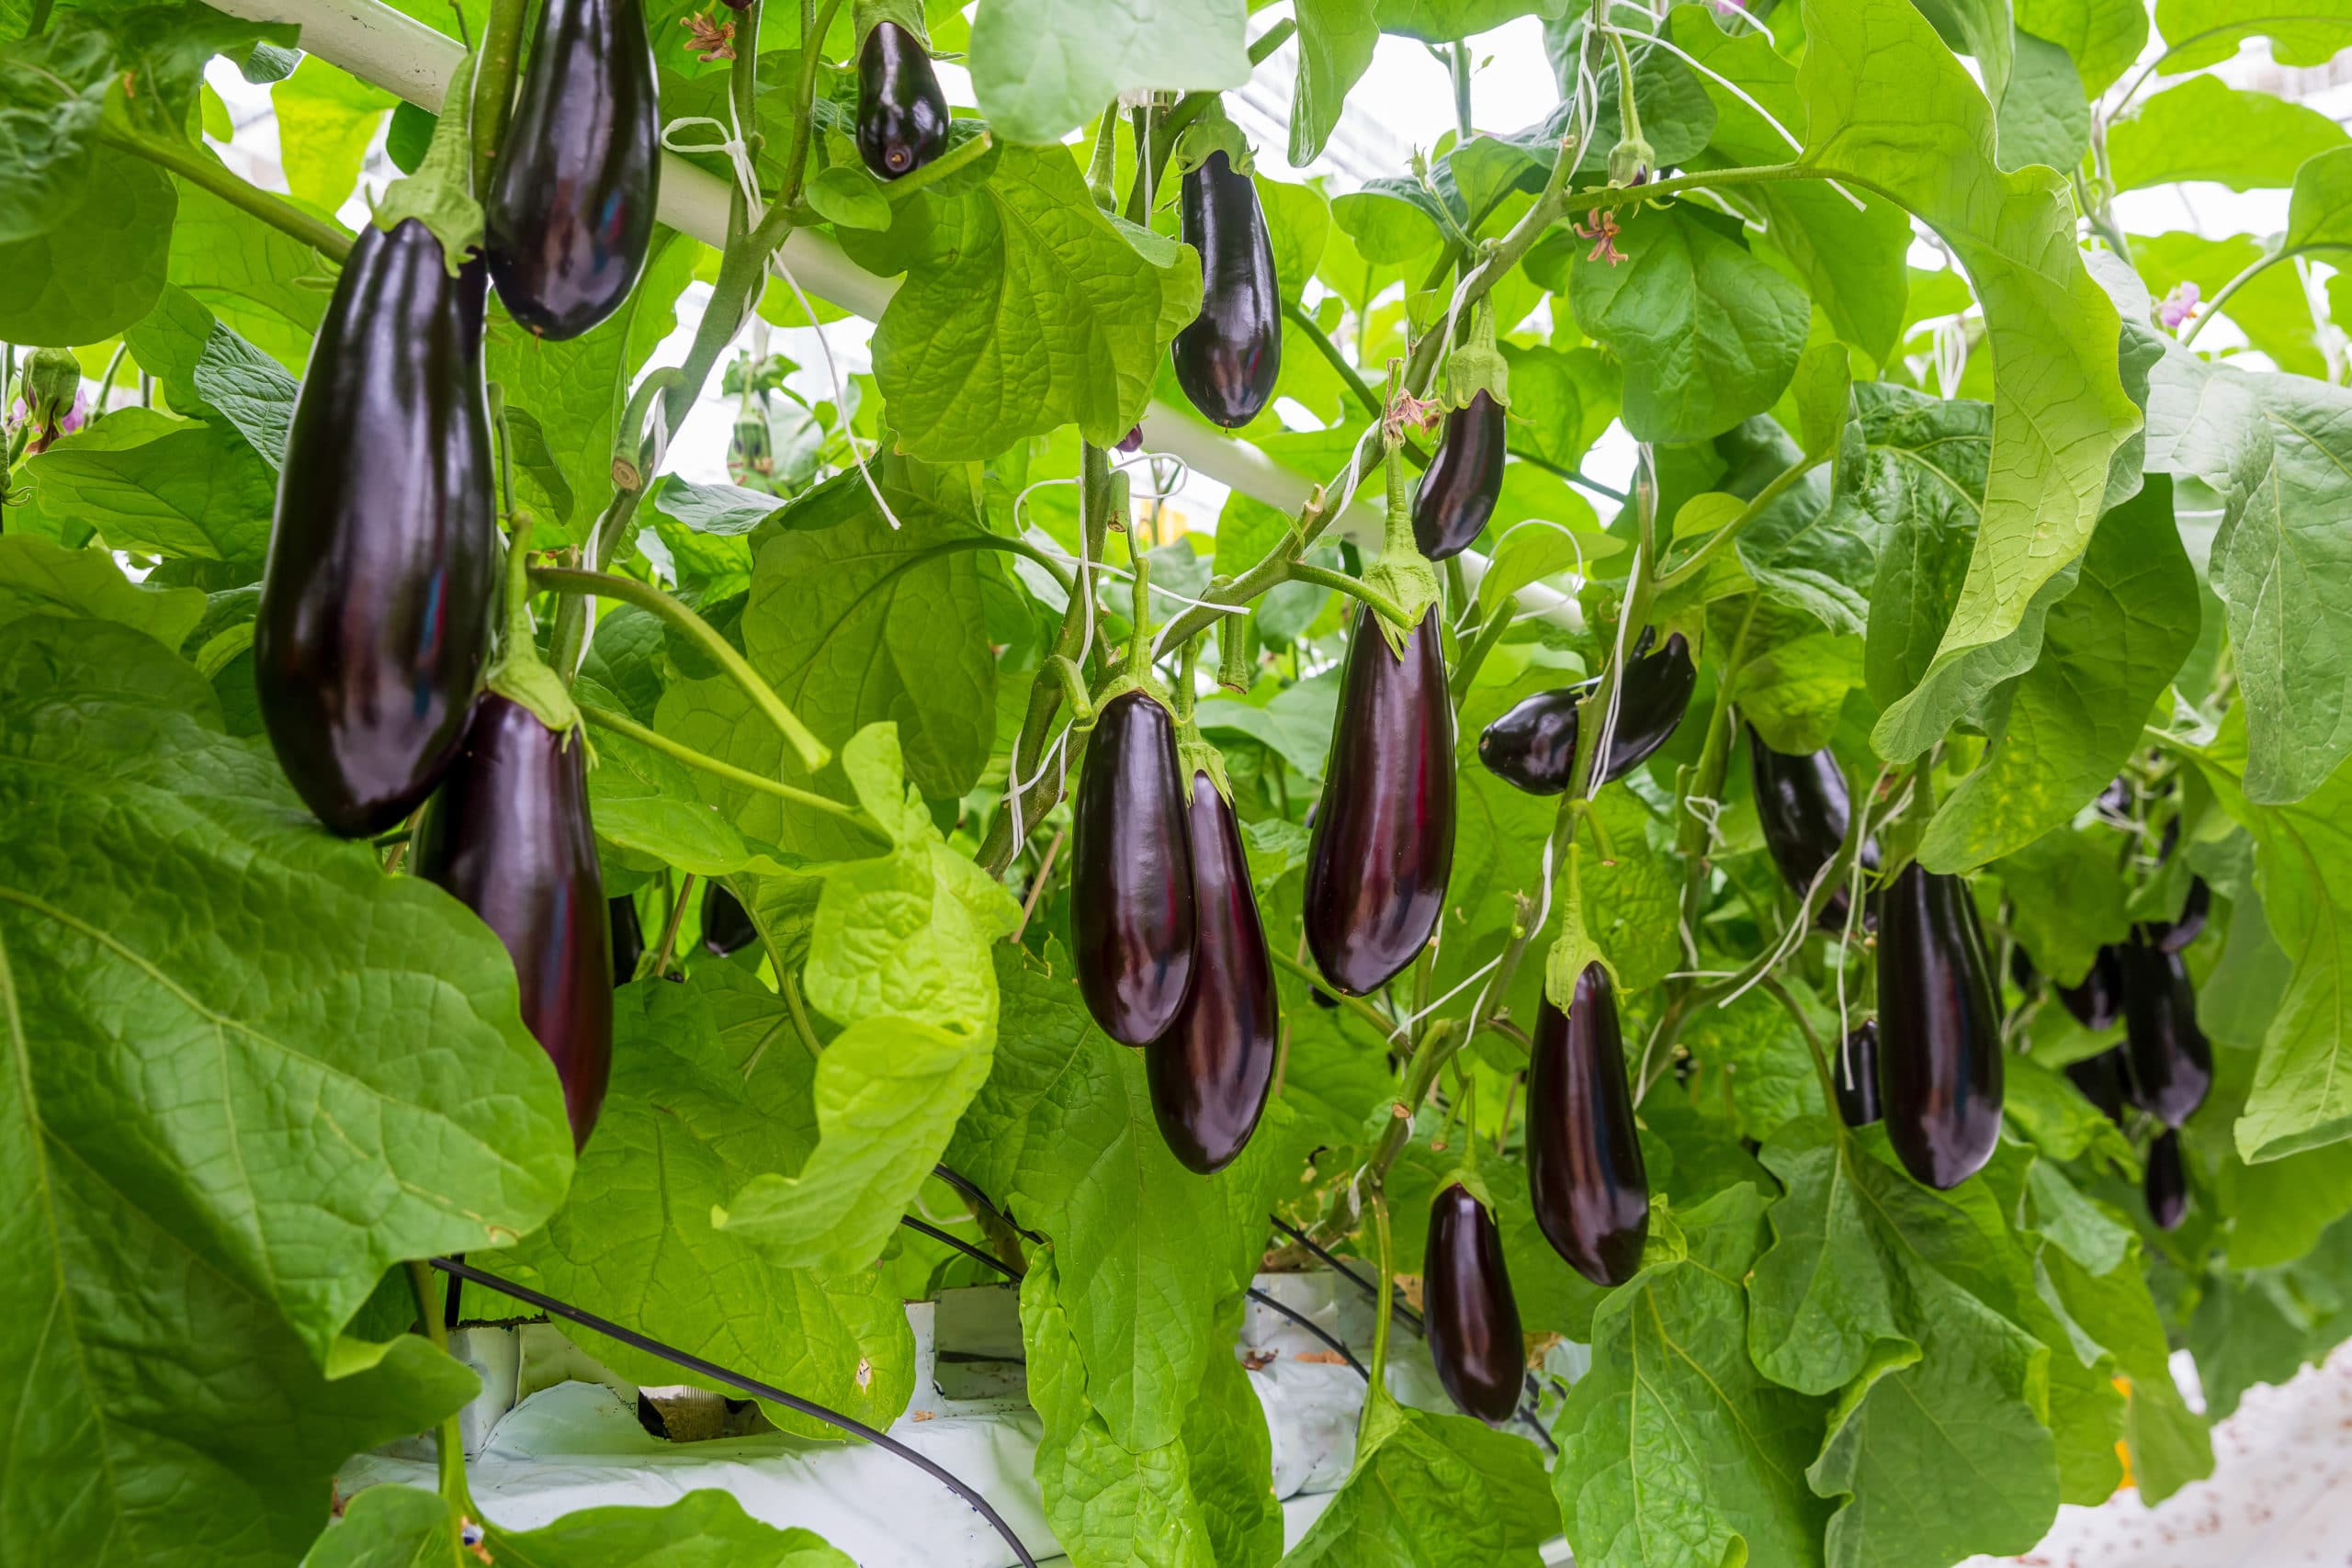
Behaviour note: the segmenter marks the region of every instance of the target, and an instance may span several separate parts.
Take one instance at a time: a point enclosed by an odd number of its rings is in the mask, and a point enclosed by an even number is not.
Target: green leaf
[[[2143,101],[2134,114],[2113,124],[2108,131],[2109,165],[2119,191],[2181,181],[2212,181],[2240,191],[2296,184],[2298,169],[2309,157],[2346,145],[2346,132],[2331,118],[2308,107],[2265,93],[2233,88],[2212,75],[2194,75]]]
[[[12,244],[50,232],[74,218],[89,192],[96,134],[111,78],[112,41],[86,17],[69,13],[40,37],[14,41],[0,56],[0,244]],[[18,17],[6,30],[14,37],[30,18]]]
[[[2100,946],[2123,941],[2130,930],[2112,835],[2058,829],[2016,849],[1993,865],[2012,904],[2011,929],[2041,973],[2060,985],[2078,985],[2086,977]]]
[[[1372,62],[1380,29],[1374,19],[1373,0],[1296,0],[1298,65],[1291,108],[1287,161],[1294,168],[1305,168],[1318,157],[1341,115],[1347,96]]]
[[[666,754],[619,734],[599,730],[594,738],[595,762],[587,775],[591,815],[598,836],[609,842],[652,856],[668,864],[706,878],[725,876],[744,867],[748,850],[732,824],[699,795],[690,771]]]
[[[725,483],[696,483],[670,473],[661,477],[648,491],[647,504],[651,510],[696,532],[727,537],[746,535],[760,523],[778,513],[784,505],[777,497]]]
[[[2316,341],[2319,328],[2294,266],[2274,265],[2257,272],[2230,295],[2220,312],[2244,332],[2251,346],[2270,356],[2281,370],[2326,379],[2325,361]],[[2183,231],[2132,238],[2132,263],[2153,296],[2162,299],[2184,281],[2195,282],[2204,301],[2212,301],[2224,285],[2265,254],[2265,247],[2245,234],[2213,239]],[[2352,173],[2352,160],[2346,161],[2346,173]]]
[[[1623,220],[1617,246],[1626,260],[1580,259],[1570,273],[1570,299],[1578,324],[1622,360],[1624,372],[1623,423],[1640,440],[1662,442],[1705,440],[1769,408],[1788,384],[1804,344],[1809,310],[1803,291],[1686,203],[1663,211],[1638,209]]]
[[[313,249],[197,186],[180,186],[177,217],[170,237],[169,280],[194,297],[220,320],[288,369],[299,373],[306,366],[311,341],[331,297],[337,268]]]
[[[2063,47],[2018,28],[2013,33],[2011,71],[2000,93],[1996,112],[2001,162],[2009,168],[2037,164],[2064,172],[2080,166],[2089,152],[2090,116],[2082,82],[2074,62]]]
[[[784,1000],[739,968],[700,966],[681,986],[646,981],[616,991],[614,1073],[605,1109],[561,1211],[521,1248],[516,1270],[555,1295],[713,1361],[828,1404],[879,1427],[901,1413],[912,1390],[914,1348],[902,1305],[871,1269],[813,1269],[779,1263],[746,1235],[713,1224],[713,1207],[763,1173],[800,1167],[819,1143],[809,1099],[816,1065],[796,1034]],[[592,1354],[633,1382],[692,1382],[730,1395],[741,1391],[683,1372],[672,1363],[617,1341],[582,1331]],[[805,1437],[833,1438],[836,1430],[781,1406],[762,1406],[773,1421]]]
[[[214,425],[181,421],[146,408],[119,409],[96,424],[66,436],[25,465],[41,511],[53,517],[78,519],[93,526],[112,548],[258,565],[266,547],[276,494],[271,474],[246,444]]]
[[[897,845],[889,855],[828,867],[803,981],[810,1005],[845,1027],[819,1064],[814,1092],[821,1140],[798,1176],[763,1175],[747,1183],[715,1223],[763,1246],[777,1261],[795,1267],[863,1268],[876,1258],[989,1072],[997,1027],[998,986],[989,949],[1019,922],[1019,906],[1001,884],[943,840],[919,795],[904,784],[895,728],[880,724],[858,732],[842,760],[863,807]]]
[[[176,204],[174,182],[142,157],[101,146],[92,159],[87,191],[68,222],[44,233],[0,245],[0,337],[17,344],[72,346],[102,341],[141,318],[153,306],[165,282]]]
[[[833,164],[808,182],[806,194],[810,206],[826,220],[842,227],[870,230],[887,230],[891,224],[891,206],[877,181],[860,165]]]
[[[1917,685],[1928,668],[1959,592],[1978,524],[1992,421],[1990,405],[1964,400],[1944,401],[1887,384],[1864,384],[1855,389],[1860,442],[1841,455],[1833,484],[1832,513],[1847,531],[1878,539],[1876,577],[1870,590],[1864,668],[1871,696],[1883,708]]]
[[[2149,35],[2149,16],[2143,0],[2018,0],[2013,8],[2017,28],[2063,47],[2076,65],[2086,97],[2099,97],[2137,61]]]
[[[292,195],[322,211],[334,212],[352,195],[366,154],[386,114],[400,101],[393,93],[362,82],[316,53],[306,55],[291,74],[272,85],[270,96],[279,136],[282,162]]]
[[[1607,954],[1622,992],[1645,991],[1682,964],[1679,911],[1683,871],[1666,847],[1671,841],[1672,827],[1657,823],[1649,807],[1629,788],[1604,791],[1594,803],[1593,813],[1607,830],[1617,859],[1612,867],[1592,855],[1581,874],[1585,919],[1600,950]]]
[[[729,1492],[698,1489],[662,1507],[605,1506],[575,1510],[534,1531],[512,1531],[490,1524],[482,1547],[492,1562],[526,1568],[855,1568],[850,1559],[805,1529],[778,1529],[748,1515]],[[467,1554],[452,1538],[449,1507],[438,1495],[416,1487],[379,1483],[361,1491],[302,1559],[302,1568],[414,1568],[465,1560]]]
[[[1476,588],[1481,617],[1500,614],[1513,594],[1532,583],[1586,567],[1592,560],[1621,552],[1622,542],[1600,533],[1583,534],[1546,520],[1534,520],[1512,527],[1498,541]]]
[[[969,524],[902,489],[884,490],[897,528],[874,507],[855,476],[845,477],[861,504],[848,521],[818,530],[786,529],[765,542],[755,559],[741,633],[745,654],[800,718],[822,737],[839,739],[881,721],[899,726],[910,776],[926,795],[959,797],[975,784],[994,743],[995,662],[984,614],[982,581],[994,572],[973,545],[986,536]]]
[[[1346,1568],[1371,1563],[1412,1563],[1442,1568],[1532,1568],[1542,1561],[1539,1549],[1558,1529],[1558,1513],[1546,1489],[1541,1452],[1532,1443],[1459,1415],[1435,1415],[1399,1406],[1383,1391],[1364,1426],[1351,1477],[1283,1562],[1297,1568]]]
[[[1826,1114],[1826,1110],[1802,1032],[1785,1008],[1762,988],[1750,988],[1726,1005],[1702,1008],[1681,1035],[1696,1066],[1688,1089],[1699,1111],[1728,1121],[1739,1135],[1764,1141],[1798,1118]],[[1835,1008],[1823,1008],[1800,980],[1787,986],[1834,1052],[1841,1040]]]
[[[2280,66],[2321,65],[2352,40],[2352,7],[2343,0],[2157,0],[2154,12],[2157,29],[2169,47],[2165,63],[2169,72],[2178,73],[2222,62],[2236,54],[2245,39],[2260,37],[2271,39],[2271,55]]]
[[[2338,148],[2315,154],[2295,171],[2287,230],[2280,242],[2283,252],[2312,247],[2337,247],[2352,244],[2352,152]]]
[[[876,375],[903,450],[934,461],[985,460],[1023,437],[1041,435],[1074,420],[1086,439],[1107,447],[1125,436],[1145,407],[1168,344],[1199,310],[1200,265],[1186,250],[1128,226],[1094,207],[1070,149],[1008,146],[996,157],[987,179],[933,190],[902,208],[888,243],[845,235],[853,257],[880,271],[907,271],[907,280],[891,298],[872,342]],[[899,235],[921,225],[915,254],[905,254]],[[991,6],[985,22],[1021,8]],[[1035,54],[1034,36],[1023,34],[1022,53]]]
[[[1605,1299],[1593,1319],[1591,1370],[1575,1384],[1555,1429],[1563,1452],[1552,1478],[1577,1562],[1590,1568],[1642,1568],[1742,1561],[1792,1566],[1819,1562],[1827,1508],[1806,1488],[1804,1471],[1820,1447],[1824,1405],[1764,1381],[1746,1353],[1747,1301],[1742,1283],[1764,1241],[1763,1200],[1745,1183],[1677,1215],[1690,1246],[1686,1258],[1653,1266]]]
[[[2041,658],[2008,694],[2007,716],[1997,725],[1984,762],[1944,799],[1918,849],[1920,862],[1935,872],[1963,872],[2023,847],[2066,823],[2101,791],[2143,742],[2141,728],[2196,640],[2199,587],[2174,520],[2171,483],[2157,474],[2128,502],[2108,513],[2089,545],[2076,586],[2048,616]]]
[[[1280,294],[1285,300],[1302,300],[1306,281],[1313,276],[1332,226],[1329,201],[1322,191],[1313,186],[1275,180],[1258,171],[1251,177],[1266,222]],[[1318,353],[1310,356],[1317,363],[1323,363]]]
[[[1622,372],[1598,350],[1588,346],[1564,351],[1503,342],[1499,346],[1509,367],[1512,397],[1508,432],[1511,450],[1539,457],[1558,468],[1576,468],[1613,421],[1622,400]]]
[[[1752,724],[1770,749],[1788,755],[1803,755],[1825,749],[1837,730],[1847,694],[1863,683],[1862,642],[1859,637],[1817,632],[1778,645],[1740,665],[1734,694],[1743,717]]]
[[[1886,193],[1934,228],[1959,258],[1983,304],[1995,368],[1995,414],[1982,525],[1961,595],[1945,627],[1930,674],[2018,632],[2041,590],[2080,555],[2105,504],[2110,457],[2141,420],[2120,378],[2116,310],[2086,270],[2075,236],[2074,207],[2063,175],[2039,166],[2004,174],[1993,163],[1991,114],[1980,91],[1906,0],[1807,0],[1808,49],[1798,80],[1808,111],[1806,168]],[[1932,686],[1889,711],[1880,733],[1906,721],[1940,736],[1964,704],[1951,688]]]
[[[1239,87],[1250,78],[1243,0],[1132,0],[1107,13],[1085,0],[1001,0],[982,9],[972,25],[969,67],[979,107],[996,134],[1016,143],[1050,144],[1097,118],[1106,101],[1133,87],[1213,90]]]
[[[125,577],[108,551],[93,549],[64,550],[50,541],[20,534],[0,535],[0,622],[38,615],[89,617],[137,628],[168,648],[178,648],[206,614],[206,597],[199,590],[135,584]]]

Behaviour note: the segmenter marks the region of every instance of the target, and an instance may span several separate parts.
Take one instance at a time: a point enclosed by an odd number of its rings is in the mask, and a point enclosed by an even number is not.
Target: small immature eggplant
[[[563,1089],[576,1147],[585,1144],[605,1096],[611,1059],[613,974],[609,911],[603,889],[586,790],[583,739],[551,732],[535,713],[494,691],[479,701],[461,751],[420,822],[414,847],[414,870],[469,905],[503,941],[518,974],[523,1020],[554,1063]]]
[[[2099,950],[2084,979],[2075,986],[2055,987],[2063,1006],[2086,1029],[2098,1032],[2112,1027],[2122,1017],[2123,982],[2120,948],[2109,944]]]
[[[717,882],[707,882],[700,910],[702,946],[715,956],[728,957],[757,941],[757,930],[739,898]]]
[[[1091,731],[1073,807],[1070,905],[1075,964],[1082,995],[1096,1022],[1114,1039],[1135,1047],[1147,1045],[1165,1033],[1177,1019],[1193,977],[1198,929],[1186,799],[1176,748],[1176,723],[1168,707],[1149,692],[1132,688],[1103,704]]]
[[[1480,762],[1498,777],[1527,793],[1548,796],[1565,792],[1572,781],[1578,727],[1577,707],[1596,684],[1591,682],[1537,694],[1515,705],[1482,732],[1479,743]],[[1637,767],[1671,738],[1684,716],[1697,674],[1684,635],[1674,632],[1658,650],[1630,660],[1621,691],[1618,716],[1600,783],[1612,782]]]
[[[373,222],[361,227],[317,333],[291,419],[254,633],[254,668],[260,713],[277,757],[302,800],[330,830],[348,838],[377,834],[400,823],[424,801],[458,750],[486,653],[500,556],[482,359],[485,277],[479,261],[450,276],[441,242],[417,219],[402,218],[390,233]]]
[[[1197,935],[1192,985],[1171,1028],[1147,1048],[1148,1076],[1155,1115],[1168,1146],[1181,1163],[1202,1176],[1215,1173],[1240,1155],[1258,1123],[1271,1087],[1277,1045],[1279,1016],[1272,973],[1236,815],[1206,770],[1195,770],[1187,822]]]
[[[2129,1094],[2132,1101],[2173,1128],[2181,1125],[2203,1101],[2211,1084],[2212,1060],[2210,1046],[2196,1021],[2194,992],[2182,958],[2133,939],[2120,949]]]
[[[1748,731],[1754,795],[1764,840],[1773,860],[1790,888],[1802,898],[1837,854],[1850,826],[1850,798],[1844,774],[1829,750],[1797,756],[1775,751],[1751,726]],[[1824,890],[1815,922],[1826,931],[1844,928],[1849,907],[1849,888],[1838,886]],[[1860,857],[1863,867],[1875,870],[1879,861],[1875,841],[1865,841]]]
[[[1878,1032],[1875,1020],[1866,1021],[1848,1034],[1831,1069],[1838,1108],[1846,1125],[1857,1129],[1879,1121],[1883,1115],[1878,1074]]]
[[[1302,911],[1307,942],[1320,972],[1335,991],[1362,996],[1377,989],[1413,962],[1437,928],[1452,868],[1455,814],[1453,711],[1447,692],[1439,610],[1433,605],[1407,638],[1402,657],[1393,652],[1373,612],[1363,609],[1354,621],[1318,813],[1311,838]]]
[[[946,146],[951,116],[924,42],[897,22],[881,19],[869,29],[859,53],[859,99],[855,138],[862,160],[872,174],[881,180],[895,180],[933,161]]]
[[[1492,513],[1501,485],[1506,448],[1506,410],[1487,392],[1480,389],[1465,406],[1448,412],[1440,445],[1421,479],[1414,503],[1412,519],[1415,539],[1422,554],[1431,561],[1442,561],[1475,544]]]
[[[616,987],[625,985],[634,978],[636,967],[644,951],[643,931],[633,896],[620,896],[609,899],[609,922]]]
[[[2188,1197],[2185,1168],[2177,1129],[2167,1127],[2151,1144],[2143,1175],[2143,1197],[2151,1220],[2159,1229],[2169,1232],[2177,1228],[2185,1217]]]
[[[2127,1087],[2124,1046],[2115,1046],[2092,1056],[2068,1064],[2064,1071],[2082,1094],[2118,1127],[2122,1127]]]
[[[1534,1214],[1548,1240],[1564,1259],[1592,1282],[1604,1286],[1621,1285],[1639,1270],[1651,1210],[1644,1157],[1638,1141],[1612,985],[1604,967],[1595,962],[1579,975],[1569,1009],[1565,1013],[1545,998],[1539,1009],[1528,1083],[1527,1158]]]
[[[2041,982],[2041,976],[2030,956],[2023,945],[2011,946],[2009,970],[2011,978],[2021,992],[2030,995],[2035,991]]]
[[[1498,1228],[1483,1202],[1457,1181],[1438,1193],[1431,1205],[1424,1272],[1424,1301],[1428,1347],[1442,1386],[1460,1410],[1496,1427],[1505,1425],[1517,1413],[1526,1374],[1526,1354],[1520,1316],[1505,1264]]]
[[[1987,950],[1968,886],[1959,876],[1929,873],[1914,861],[1880,897],[1877,971],[1882,1101],[1889,1136],[1905,1168],[1918,1180],[1939,1190],[1952,1188],[1983,1167],[1998,1143],[2004,1086],[1999,1010]]]
[[[576,338],[612,315],[629,296],[644,268],[655,223],[660,152],[655,68],[641,0],[545,0],[515,105],[483,199],[487,255],[500,299],[515,321],[542,339]]]
[[[1183,175],[1180,212],[1182,239],[1200,253],[1204,270],[1203,303],[1199,314],[1177,334],[1171,348],[1177,380],[1194,408],[1214,423],[1228,429],[1245,425],[1265,407],[1278,378],[1282,346],[1281,301],[1268,230],[1254,186],[1249,175],[1233,170],[1226,152],[1218,150]]]
[[[2149,923],[2144,929],[2148,941],[2160,951],[2168,953],[2182,953],[2203,931],[2210,914],[2211,888],[2202,877],[2192,879],[2180,916],[2172,921]]]

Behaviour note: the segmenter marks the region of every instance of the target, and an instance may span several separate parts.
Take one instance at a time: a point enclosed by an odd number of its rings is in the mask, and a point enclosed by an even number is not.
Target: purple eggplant
[[[1881,1120],[1883,1113],[1878,1076],[1878,1033],[1876,1021],[1871,1019],[1849,1032],[1832,1065],[1833,1086],[1838,1110],[1846,1126],[1857,1129]]]
[[[1940,1190],[1954,1187],[1984,1166],[1997,1145],[2002,1117],[2003,1069],[1999,1009],[1988,953],[1968,886],[1958,876],[1929,873],[1914,861],[1880,897],[1877,971],[1882,1104],[1889,1137],[1906,1169],[1920,1182]]]
[[[1525,1377],[1526,1354],[1520,1316],[1506,1267],[1498,1228],[1487,1207],[1458,1181],[1438,1193],[1432,1202],[1425,1257],[1424,1303],[1428,1346],[1441,1382],[1459,1410],[1497,1427],[1506,1424],[1517,1412]]]
[[[1577,685],[1536,694],[1515,705],[1481,732],[1479,761],[1498,777],[1528,793],[1545,795],[1563,794],[1571,784],[1578,728],[1578,707],[1598,683],[1590,680]],[[1631,659],[1622,685],[1617,719],[1600,784],[1621,778],[1653,754],[1677,731],[1695,685],[1696,671],[1684,635],[1674,632],[1658,650]]]
[[[635,969],[645,949],[643,930],[633,896],[619,896],[610,899],[608,905],[613,969],[616,986],[626,985],[635,977]]]
[[[1253,183],[1248,175],[1232,169],[1227,153],[1220,149],[1183,175],[1180,209],[1181,237],[1201,254],[1203,268],[1203,302],[1198,315],[1177,334],[1171,349],[1178,383],[1197,411],[1219,427],[1238,428],[1256,417],[1271,397],[1279,374],[1282,343],[1281,300],[1268,230]]]
[[[706,882],[700,911],[701,945],[715,956],[727,957],[756,942],[759,933],[743,906],[729,890],[715,882]]]
[[[1502,479],[1506,446],[1506,411],[1484,389],[1475,393],[1467,405],[1448,412],[1439,446],[1421,479],[1414,502],[1412,519],[1415,539],[1423,556],[1435,562],[1456,555],[1476,542],[1493,513]]]
[[[2097,1032],[2111,1028],[2123,1016],[2121,948],[2109,944],[2100,948],[2084,979],[2073,987],[2058,985],[2055,988],[2063,1006],[2084,1028]]]
[[[2188,1197],[2185,1167],[2177,1129],[2167,1127],[2151,1143],[2143,1175],[2143,1197],[2151,1220],[2159,1229],[2169,1232],[2177,1228],[2185,1218]]]
[[[2179,916],[2174,920],[2149,923],[2142,928],[2146,940],[2160,951],[2168,953],[2182,953],[2203,931],[2210,914],[2211,888],[2202,877],[2193,878]]]
[[[1766,846],[1787,885],[1802,898],[1838,852],[1850,826],[1850,799],[1845,776],[1833,754],[1827,749],[1797,756],[1772,750],[1751,726],[1748,732],[1754,794]],[[1817,909],[1816,923],[1825,930],[1843,930],[1849,911],[1849,888],[1841,885],[1826,889]],[[1880,861],[1875,841],[1865,841],[1860,856],[1863,868],[1875,870]]]
[[[2182,958],[2134,939],[2120,948],[2128,1090],[2132,1102],[2172,1127],[2180,1126],[2203,1102],[2212,1080],[2212,1053],[2196,1020],[2194,992]]]
[[[2114,1046],[2095,1055],[2067,1064],[2064,1071],[2080,1092],[2119,1128],[2123,1124],[2127,1090],[2127,1073],[2124,1046]]]
[[[1528,1081],[1527,1157],[1533,1212],[1544,1235],[1562,1258],[1589,1280],[1603,1287],[1623,1284],[1640,1269],[1651,1207],[1645,1162],[1638,1140],[1612,984],[1601,964],[1592,962],[1579,975],[1569,1008],[1564,1012],[1546,998],[1539,1009]]]
[[[1091,730],[1073,807],[1070,911],[1075,962],[1080,990],[1096,1022],[1114,1040],[1140,1048],[1163,1035],[1177,1019],[1193,976],[1198,928],[1185,793],[1176,749],[1176,721],[1166,705],[1147,691],[1131,688],[1104,704]]]
[[[930,55],[919,38],[894,21],[876,21],[860,49],[856,141],[863,163],[879,180],[895,180],[932,162],[946,148],[951,117]]]

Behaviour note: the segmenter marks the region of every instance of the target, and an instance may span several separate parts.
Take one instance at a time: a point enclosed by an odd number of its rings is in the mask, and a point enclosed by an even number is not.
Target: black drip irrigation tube
[[[1036,1568],[1035,1559],[1010,1526],[981,1495],[933,1461],[899,1440],[852,1417],[624,1327],[603,1317],[451,1258],[435,1258],[430,1263],[444,1272],[493,1290],[710,1379],[820,1421],[863,1439],[923,1471],[964,1500],[994,1529],[1025,1568]]]

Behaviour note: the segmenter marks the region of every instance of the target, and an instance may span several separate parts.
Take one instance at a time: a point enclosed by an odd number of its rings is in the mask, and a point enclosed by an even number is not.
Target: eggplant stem
[[[99,127],[99,142],[144,158],[317,251],[338,265],[345,263],[356,243],[355,237],[334,223],[316,217],[236,176],[218,161],[188,148],[109,124]]]
[[[885,197],[894,206],[902,203],[913,194],[978,161],[995,145],[992,134],[984,129],[977,134],[968,137],[928,164],[896,179],[884,187]]]
[[[493,0],[477,57],[473,82],[470,133],[474,183],[477,190],[486,189],[512,114],[514,79],[517,69],[527,0]]]
[[[662,752],[684,764],[732,783],[836,818],[886,843],[888,836],[858,808],[823,795],[792,786],[738,767],[674,740],[616,712],[592,704],[578,703],[581,715],[593,725]]]
[[[1300,561],[1289,562],[1285,575],[1289,580],[1315,584],[1352,596],[1377,613],[1392,626],[1409,625],[1403,611],[1393,600],[1346,573]]]
[[[661,941],[650,968],[643,972],[654,977],[666,976],[670,970],[685,908],[697,878],[694,873],[686,873],[680,883],[666,920]]]
[[[1314,969],[1303,962],[1291,958],[1270,945],[1267,955],[1278,966],[1338,999],[1342,1009],[1356,1013],[1374,1028],[1384,1042],[1394,1032],[1395,1024],[1364,999],[1335,989]]]
[[[438,1488],[449,1514],[452,1562],[462,1566],[466,1562],[462,1535],[463,1523],[480,1518],[467,1483],[462,1434],[458,1414],[453,1411],[435,1428]],[[424,1334],[437,1350],[448,1354],[448,1341],[439,1290],[430,1265],[423,1260],[408,1260],[406,1267]]]

